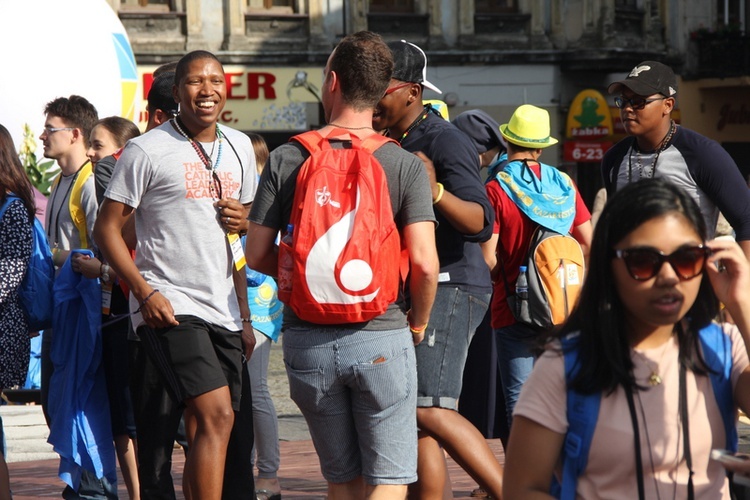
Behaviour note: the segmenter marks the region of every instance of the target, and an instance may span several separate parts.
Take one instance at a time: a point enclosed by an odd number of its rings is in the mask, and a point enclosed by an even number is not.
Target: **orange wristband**
[[[409,325],[409,328],[412,334],[421,334],[425,332],[428,326],[428,324],[427,323],[419,327],[414,327],[411,325]]]

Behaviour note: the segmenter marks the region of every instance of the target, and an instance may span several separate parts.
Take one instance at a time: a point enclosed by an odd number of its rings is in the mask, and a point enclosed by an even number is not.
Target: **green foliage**
[[[48,196],[50,192],[50,187],[53,179],[57,173],[57,169],[50,169],[54,164],[53,160],[38,161],[35,152],[37,147],[33,132],[28,124],[24,125],[23,141],[19,153],[19,157],[23,166],[32,184],[44,195]]]

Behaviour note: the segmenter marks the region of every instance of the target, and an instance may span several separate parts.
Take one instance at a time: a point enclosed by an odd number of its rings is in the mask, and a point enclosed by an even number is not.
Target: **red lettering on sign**
[[[274,86],[276,79],[275,74],[264,72],[248,72],[246,81],[247,83],[247,88],[245,88],[243,79],[245,72],[225,73],[226,92],[227,100],[256,100],[261,99],[274,100],[277,98]],[[148,94],[153,84],[154,78],[152,73],[144,73],[142,77],[142,99],[147,102]],[[235,118],[231,118],[226,121],[231,121]]]
[[[142,98],[147,101],[148,94],[153,83],[154,78],[152,73],[145,73],[143,76],[143,94]]]
[[[276,99],[276,94],[273,85],[275,83],[276,79],[275,75],[268,73],[248,73],[247,77],[248,85],[248,99],[258,99],[260,95],[260,90],[262,87],[265,100],[266,99]]]
[[[234,80],[236,76],[237,77],[241,77],[243,73],[225,73],[225,77],[227,93],[227,99],[244,99],[247,97],[245,95],[235,94],[233,90],[236,87],[241,87],[243,82]]]

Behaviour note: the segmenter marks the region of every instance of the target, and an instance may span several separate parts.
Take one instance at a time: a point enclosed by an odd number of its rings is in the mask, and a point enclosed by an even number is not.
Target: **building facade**
[[[319,91],[323,66],[333,46],[345,34],[368,28],[388,39],[405,39],[421,46],[429,57],[429,79],[443,91],[443,96],[427,93],[425,97],[443,99],[451,117],[470,108],[482,108],[504,124],[518,104],[533,104],[549,110],[560,145],[545,152],[544,161],[562,166],[575,176],[588,203],[600,185],[597,158],[605,147],[622,137],[618,124],[619,115],[605,89],[609,82],[623,77],[638,61],[656,59],[673,66],[681,78],[678,106],[681,123],[723,143],[750,175],[750,146],[744,146],[750,134],[750,40],[744,36],[747,19],[746,0],[106,0],[124,22],[146,89],[153,69],[194,49],[212,50],[226,66],[230,85],[228,104],[222,120],[238,128],[263,132],[272,146],[284,141],[291,133],[320,124]],[[568,113],[577,95],[589,89],[605,95],[598,113],[613,116],[613,127],[605,136],[593,137],[588,143],[571,136]]]

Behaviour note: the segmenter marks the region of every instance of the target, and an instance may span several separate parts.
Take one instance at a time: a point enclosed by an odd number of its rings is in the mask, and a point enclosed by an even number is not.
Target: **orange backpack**
[[[398,297],[400,282],[401,240],[394,220],[385,172],[372,153],[386,143],[395,141],[376,134],[362,140],[343,129],[334,129],[325,137],[315,130],[291,138],[302,145],[311,153],[299,171],[290,222],[293,227],[291,248],[283,239],[279,252],[279,277],[283,272],[280,265],[291,254],[291,290],[279,288],[279,298],[292,309],[299,318],[316,324],[335,324],[365,322],[381,315]],[[329,139],[345,140],[345,148],[332,148]]]

